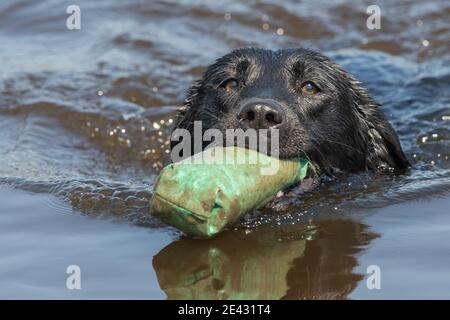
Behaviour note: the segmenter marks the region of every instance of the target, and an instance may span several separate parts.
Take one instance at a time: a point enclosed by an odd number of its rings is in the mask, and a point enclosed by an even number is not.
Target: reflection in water
[[[353,273],[353,269],[358,263],[355,255],[363,250],[377,235],[369,231],[366,225],[350,220],[322,220],[310,225],[292,225],[281,228],[263,226],[246,235],[246,230],[230,231],[208,240],[199,240],[184,238],[172,243],[159,252],[153,259],[153,266],[156,272],[160,286],[169,299],[277,299],[346,298],[363,276]]]

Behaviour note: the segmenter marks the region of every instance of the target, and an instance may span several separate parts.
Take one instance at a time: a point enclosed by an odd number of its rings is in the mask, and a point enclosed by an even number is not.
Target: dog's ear
[[[199,110],[198,110],[200,102],[204,93],[203,86],[203,80],[201,79],[193,82],[187,93],[187,96],[182,107],[178,111],[173,127],[172,126],[172,131],[178,128],[181,129],[186,129],[189,131],[193,130],[194,121],[198,120],[199,114]]]
[[[195,142],[193,133],[194,129],[194,121],[201,120],[201,114],[200,108],[201,104],[201,100],[204,94],[204,80],[202,79],[193,82],[187,93],[187,96],[182,107],[178,111],[176,118],[172,127],[171,128],[171,137],[170,148],[173,150],[176,145],[182,141],[183,136],[172,139],[174,136],[174,131],[178,129],[183,129],[189,131],[191,140],[189,144],[194,145]],[[184,154],[185,157],[188,154]]]
[[[398,136],[387,120],[384,116],[380,119],[379,117],[375,122],[370,122],[368,131],[370,139],[371,139],[372,147],[371,153],[375,155],[378,158],[376,162],[386,163],[390,166],[397,169],[404,169],[410,166],[410,164],[403,152]]]
[[[365,89],[358,87],[355,91],[357,94],[357,112],[361,122],[367,133],[367,154],[366,163],[369,169],[374,169],[384,163],[396,169],[406,169],[410,164],[403,151],[397,134],[388,121],[380,107],[372,98]]]

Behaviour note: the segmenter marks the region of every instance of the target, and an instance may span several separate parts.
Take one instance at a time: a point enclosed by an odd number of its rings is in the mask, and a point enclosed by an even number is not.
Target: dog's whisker
[[[350,145],[346,144],[345,143],[334,140],[328,138],[326,139],[322,139],[320,140],[316,138],[311,138],[311,139],[316,141],[320,143],[323,142],[330,142],[345,146],[361,154],[365,154],[360,150]]]

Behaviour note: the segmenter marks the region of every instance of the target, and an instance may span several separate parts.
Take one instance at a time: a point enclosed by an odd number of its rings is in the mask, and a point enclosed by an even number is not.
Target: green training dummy
[[[235,223],[248,212],[260,208],[273,198],[279,191],[305,178],[308,170],[311,166],[307,160],[303,159],[282,160],[275,157],[271,157],[253,150],[236,147],[216,147],[204,151],[182,161],[170,164],[164,168],[157,181],[150,206],[150,212],[160,220],[179,229],[189,235],[200,237],[212,237]]]

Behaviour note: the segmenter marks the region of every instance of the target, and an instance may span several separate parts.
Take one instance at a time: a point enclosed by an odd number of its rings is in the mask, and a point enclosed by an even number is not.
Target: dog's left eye
[[[232,78],[225,80],[221,85],[222,89],[223,87],[227,93],[231,92],[237,88],[239,84],[238,80],[234,78]]]
[[[317,85],[314,83],[310,81],[306,81],[308,82],[303,83],[301,87],[302,90],[305,94],[310,95],[316,94],[316,93],[320,91]]]

